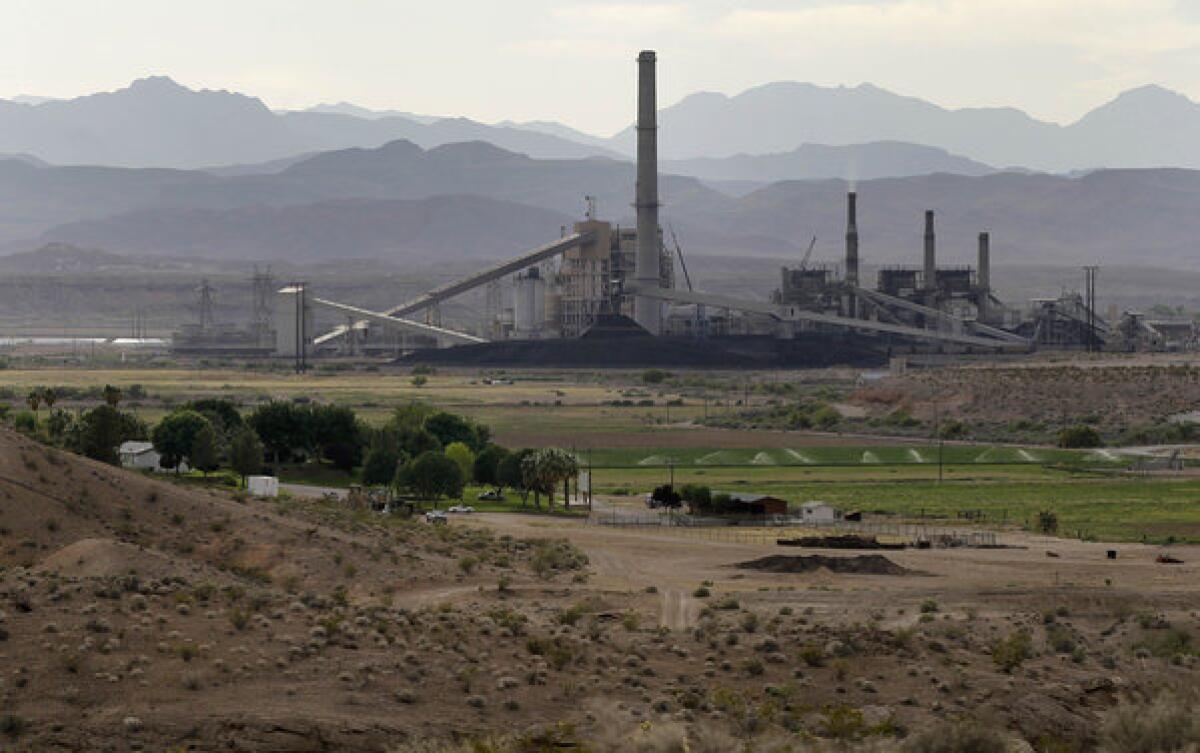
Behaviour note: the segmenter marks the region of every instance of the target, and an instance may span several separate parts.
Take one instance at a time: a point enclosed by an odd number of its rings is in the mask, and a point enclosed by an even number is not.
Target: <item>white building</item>
[[[811,501],[802,504],[800,508],[802,521],[808,523],[827,523],[836,521],[840,515],[837,509],[827,503],[819,501]]]

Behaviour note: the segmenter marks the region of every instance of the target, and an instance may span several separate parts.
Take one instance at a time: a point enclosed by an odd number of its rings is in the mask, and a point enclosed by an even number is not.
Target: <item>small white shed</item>
[[[277,477],[271,476],[256,475],[247,477],[247,489],[250,494],[257,497],[266,497],[273,498],[278,496],[279,490],[279,482]]]
[[[134,470],[146,470],[154,472],[163,472],[167,470],[160,466],[161,454],[155,450],[152,443],[147,441],[126,441],[119,446],[118,451],[120,462],[122,467]],[[179,472],[188,472],[189,468],[186,463],[181,462]]]
[[[121,444],[118,451],[122,467],[137,470],[159,470],[160,454],[154,450],[152,443],[144,441],[127,441]]]
[[[827,503],[820,501],[811,501],[802,504],[800,508],[803,522],[820,523],[835,522],[840,516],[838,510]]]

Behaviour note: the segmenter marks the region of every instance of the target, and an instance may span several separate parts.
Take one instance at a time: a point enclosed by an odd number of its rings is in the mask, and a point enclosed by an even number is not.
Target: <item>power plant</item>
[[[1035,300],[1031,311],[1020,312],[997,298],[991,284],[991,234],[979,232],[976,266],[939,266],[935,211],[925,211],[921,264],[878,268],[873,286],[864,280],[858,224],[859,198],[853,190],[847,195],[845,249],[841,271],[809,263],[812,247],[798,266],[782,268],[780,286],[769,299],[753,300],[694,289],[678,242],[669,248],[659,221],[656,53],[644,50],[637,58],[636,182],[634,190],[635,227],[622,227],[596,217],[595,201],[587,196],[584,218],[556,239],[381,311],[323,298],[302,283],[292,283],[274,293],[275,305],[249,328],[255,347],[273,336],[273,355],[303,362],[310,356],[399,356],[450,363],[524,365],[814,365],[879,362],[893,355],[916,353],[1027,353],[1040,347],[1133,350],[1196,346],[1196,331],[1170,327],[1130,311],[1112,323],[1098,316],[1092,267],[1085,293]],[[442,324],[440,304],[483,287],[487,302],[483,319],[469,332]],[[204,352],[205,332],[220,332],[202,317],[200,327],[177,335],[177,351]],[[314,328],[316,310],[344,318],[344,323],[321,333]],[[684,286],[675,276],[677,256]]]

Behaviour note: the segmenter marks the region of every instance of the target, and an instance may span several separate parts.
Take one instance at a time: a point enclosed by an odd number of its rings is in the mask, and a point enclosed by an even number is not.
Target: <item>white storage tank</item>
[[[514,288],[514,336],[521,339],[530,339],[539,337],[545,324],[545,302],[546,284],[537,267],[532,267],[516,276]]]
[[[257,475],[247,477],[247,489],[250,494],[257,497],[263,497],[274,498],[278,496],[279,490],[279,482],[277,477]]]

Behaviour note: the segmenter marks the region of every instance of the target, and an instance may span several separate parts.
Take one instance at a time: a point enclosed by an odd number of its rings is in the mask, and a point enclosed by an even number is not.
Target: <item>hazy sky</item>
[[[1067,123],[1126,88],[1156,82],[1200,100],[1200,0],[695,0],[691,2],[612,2],[581,0],[0,0],[0,97],[30,94],[62,97],[118,88],[144,75],[164,74],[194,88],[227,88],[259,96],[274,108],[299,108],[325,101],[347,100],[370,107],[467,116],[485,121],[553,119],[605,136],[633,120],[635,55],[642,47],[659,50],[661,105],[699,90],[733,93],[767,81],[796,80],[828,85],[870,83],[947,106],[1012,105],[1043,118]]]

